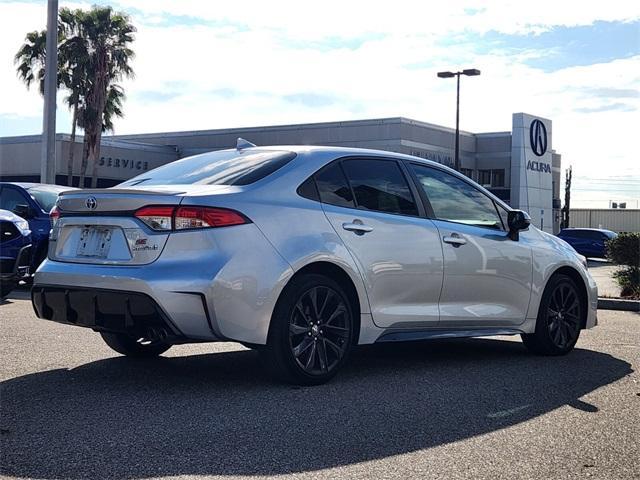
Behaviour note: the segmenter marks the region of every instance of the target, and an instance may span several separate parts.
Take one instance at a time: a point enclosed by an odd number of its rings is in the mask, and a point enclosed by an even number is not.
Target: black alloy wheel
[[[572,350],[578,339],[585,314],[581,297],[575,282],[572,278],[562,274],[556,274],[549,281],[543,294],[538,314],[535,333],[529,334],[523,334],[522,338],[525,345],[532,352],[544,355],[563,355]]]
[[[547,322],[550,336],[557,347],[563,349],[575,343],[580,327],[581,316],[580,313],[580,300],[574,285],[569,282],[561,282],[556,286],[551,295],[547,311]]]
[[[301,295],[291,314],[289,322],[289,344],[293,355],[298,366],[307,373],[311,375],[322,375],[331,372],[340,362],[346,353],[349,342],[351,327],[351,318],[345,301],[337,292],[327,286],[317,286],[308,290]]]
[[[347,360],[353,344],[356,326],[351,305],[341,286],[331,278],[318,274],[301,274],[293,279],[280,296],[272,317],[267,345],[259,350],[265,359],[265,364],[273,376],[284,382],[301,385],[316,385],[324,383],[333,377]]]

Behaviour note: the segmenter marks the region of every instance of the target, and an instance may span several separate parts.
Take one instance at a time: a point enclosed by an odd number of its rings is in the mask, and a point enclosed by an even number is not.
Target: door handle
[[[372,227],[365,225],[359,220],[355,220],[351,223],[343,223],[342,226],[344,230],[351,231],[359,235],[373,231]]]
[[[443,237],[443,242],[453,245],[454,247],[458,247],[467,243],[467,240],[462,237],[458,234],[456,233],[452,233],[451,235]]]

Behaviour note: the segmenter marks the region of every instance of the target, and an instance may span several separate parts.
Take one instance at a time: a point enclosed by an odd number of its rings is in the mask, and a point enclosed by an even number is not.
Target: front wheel
[[[523,334],[522,339],[525,347],[534,353],[542,355],[564,355],[573,349],[579,337],[584,313],[581,301],[575,281],[566,275],[558,274],[551,278],[543,294],[537,318],[535,333],[529,334]]]
[[[345,363],[352,348],[355,322],[349,300],[340,285],[331,279],[322,275],[306,274],[295,279],[287,287],[278,302],[272,318],[272,323],[267,346],[261,350],[272,373],[277,378],[285,382],[302,385],[315,385],[324,383],[331,379]]]
[[[147,342],[139,340],[124,334],[105,332],[100,332],[101,337],[110,348],[119,353],[130,357],[141,358],[146,358],[155,357],[163,353],[169,349],[172,345],[162,342]]]

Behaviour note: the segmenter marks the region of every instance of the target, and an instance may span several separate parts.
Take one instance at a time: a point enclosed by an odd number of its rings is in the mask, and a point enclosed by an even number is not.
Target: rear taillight
[[[148,207],[143,207],[135,212],[135,216],[144,222],[149,227],[154,230],[162,231],[171,230],[173,225],[172,220],[175,207],[171,206],[150,206]]]
[[[58,208],[54,205],[50,211],[49,215],[52,227],[55,226],[60,217],[60,212]]]
[[[238,225],[247,223],[246,218],[234,211],[225,209],[209,207],[187,207],[177,207],[174,218],[174,228],[178,230],[194,228],[201,228],[218,227]]]
[[[161,231],[224,227],[249,223],[248,219],[236,211],[222,208],[189,206],[184,207],[162,206],[150,206],[141,208],[135,212],[135,216],[141,220],[148,226],[154,230]]]

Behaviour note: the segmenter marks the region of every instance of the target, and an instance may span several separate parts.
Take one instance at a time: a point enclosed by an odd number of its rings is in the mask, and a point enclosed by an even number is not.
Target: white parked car
[[[527,213],[513,209],[468,178],[439,164],[410,156],[374,150],[322,147],[256,147],[239,141],[239,148],[203,154],[173,162],[106,190],[78,190],[62,193],[58,201],[48,258],[38,270],[32,295],[38,317],[93,329],[117,352],[132,356],[157,356],[176,343],[232,340],[262,351],[273,373],[284,380],[308,385],[326,382],[344,365],[354,345],[434,338],[521,334],[525,346],[537,354],[562,355],[573,349],[581,329],[596,326],[597,290],[583,259],[567,243],[530,225]]]

